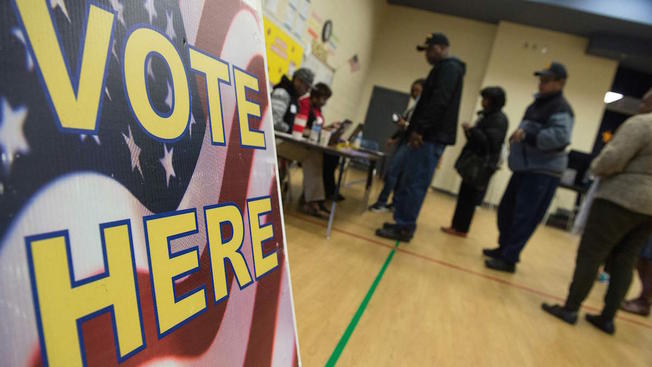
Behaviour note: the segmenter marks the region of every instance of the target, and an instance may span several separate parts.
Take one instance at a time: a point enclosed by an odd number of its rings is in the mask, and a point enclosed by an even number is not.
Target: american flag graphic
[[[277,190],[273,131],[267,98],[262,18],[258,2],[227,0],[44,0],[48,5],[72,81],[79,72],[87,7],[92,4],[114,12],[113,36],[96,135],[72,134],[59,131],[41,79],[39,61],[30,50],[30,41],[12,1],[2,1],[0,84],[0,312],[2,320],[0,351],[5,366],[39,366],[47,362],[42,356],[25,249],[25,236],[68,229],[76,281],[104,271],[98,224],[129,218],[131,225],[146,348],[120,363],[124,365],[154,365],[295,366],[299,359],[281,212]],[[158,142],[145,132],[130,111],[122,79],[124,41],[131,28],[146,23],[173,42],[186,66],[191,96],[191,118],[183,138],[171,143]],[[231,201],[244,210],[247,198],[272,196],[272,213],[260,220],[273,226],[274,238],[263,245],[265,254],[277,250],[279,268],[240,291],[230,266],[226,266],[230,295],[225,301],[214,305],[209,296],[213,293],[202,207]],[[173,253],[199,245],[200,270],[175,281],[176,294],[183,294],[204,285],[207,290],[207,310],[164,337],[158,338],[142,220],[144,216],[182,209],[197,209],[198,233],[171,241]],[[212,145],[208,125],[208,107],[204,76],[189,71],[188,45],[213,55],[257,77],[261,93],[248,91],[247,98],[261,105],[262,119],[250,118],[250,128],[265,132],[266,150],[241,148],[233,83],[220,85],[227,146]],[[80,324],[80,333],[87,366],[118,365],[111,314],[106,312]],[[160,57],[150,57],[145,69],[151,105],[163,114],[171,110],[175,99],[167,63]],[[253,261],[248,235],[241,249],[250,269]]]

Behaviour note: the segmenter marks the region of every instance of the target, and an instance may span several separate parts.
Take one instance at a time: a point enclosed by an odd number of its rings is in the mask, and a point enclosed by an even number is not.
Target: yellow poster
[[[264,17],[265,37],[269,79],[270,83],[277,84],[283,75],[296,70],[301,64],[303,56],[303,47],[291,36],[267,17]]]

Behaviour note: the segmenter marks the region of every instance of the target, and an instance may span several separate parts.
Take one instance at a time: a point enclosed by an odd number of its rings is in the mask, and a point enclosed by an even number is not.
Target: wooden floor
[[[495,211],[479,208],[468,239],[460,239],[440,233],[439,227],[450,223],[455,203],[454,198],[430,190],[420,214],[416,235],[410,243],[400,245],[338,361],[339,366],[652,366],[652,319],[620,313],[616,322],[616,336],[608,336],[591,327],[582,316],[587,311],[594,312],[601,308],[605,285],[597,283],[587,301],[577,325],[570,326],[542,312],[539,305],[543,302],[559,302],[565,297],[572,272],[579,238],[559,230],[541,227],[526,247],[515,275],[494,272],[483,268],[482,247],[494,247],[497,236]],[[331,240],[325,240],[325,222],[299,213],[294,202],[285,206],[286,232],[302,366],[321,366],[326,363],[395,244],[374,236],[374,229],[392,218],[389,213],[377,214],[362,210],[363,187],[359,185],[342,190],[346,200],[338,205]],[[292,176],[294,198],[300,194],[301,172],[295,171]],[[636,281],[630,289],[630,296],[638,293],[641,285]],[[348,174],[348,181],[358,178],[353,172]],[[372,199],[382,184],[376,182]]]

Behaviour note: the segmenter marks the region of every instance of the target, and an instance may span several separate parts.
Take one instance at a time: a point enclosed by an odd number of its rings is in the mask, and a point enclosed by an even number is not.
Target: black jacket
[[[489,155],[489,162],[492,166],[496,166],[499,162],[508,127],[508,120],[505,114],[501,111],[479,111],[480,118],[474,127],[466,131],[467,142],[462,151],[469,150],[473,151],[476,155],[485,157]]]
[[[434,142],[446,145],[454,145],[456,141],[457,126],[465,69],[465,64],[457,58],[451,57],[437,62],[433,67],[426,80],[422,93],[413,113],[408,133],[415,131],[423,135],[425,141]]]
[[[279,89],[283,89],[289,94],[290,98],[289,104],[287,109],[283,117],[283,121],[290,127],[288,133],[291,133],[296,113],[298,110],[298,101],[299,97],[295,91],[291,80],[287,76],[283,75],[279,83],[273,87],[273,90]]]
[[[471,151],[477,156],[488,158],[486,162],[493,170],[497,169],[498,164],[507,132],[508,123],[507,118],[503,112],[499,110],[497,111],[479,111],[480,118],[473,128],[465,131],[467,141],[458,160],[460,159]],[[490,175],[471,184],[479,190],[484,191],[489,184],[489,180],[491,179],[491,175]]]

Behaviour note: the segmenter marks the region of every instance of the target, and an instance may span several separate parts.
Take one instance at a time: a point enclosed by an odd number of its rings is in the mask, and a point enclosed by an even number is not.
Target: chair
[[[359,158],[352,158],[346,166],[345,164],[345,171],[349,165],[357,169],[364,170],[369,170],[370,163],[368,160]],[[360,148],[368,150],[379,151],[380,149],[378,142],[372,140],[366,139],[361,139]],[[343,185],[346,187],[356,184],[366,182],[366,179],[357,180],[350,182],[346,182],[346,179],[342,180],[347,183]],[[375,167],[373,174],[375,175],[378,168],[379,167]]]

